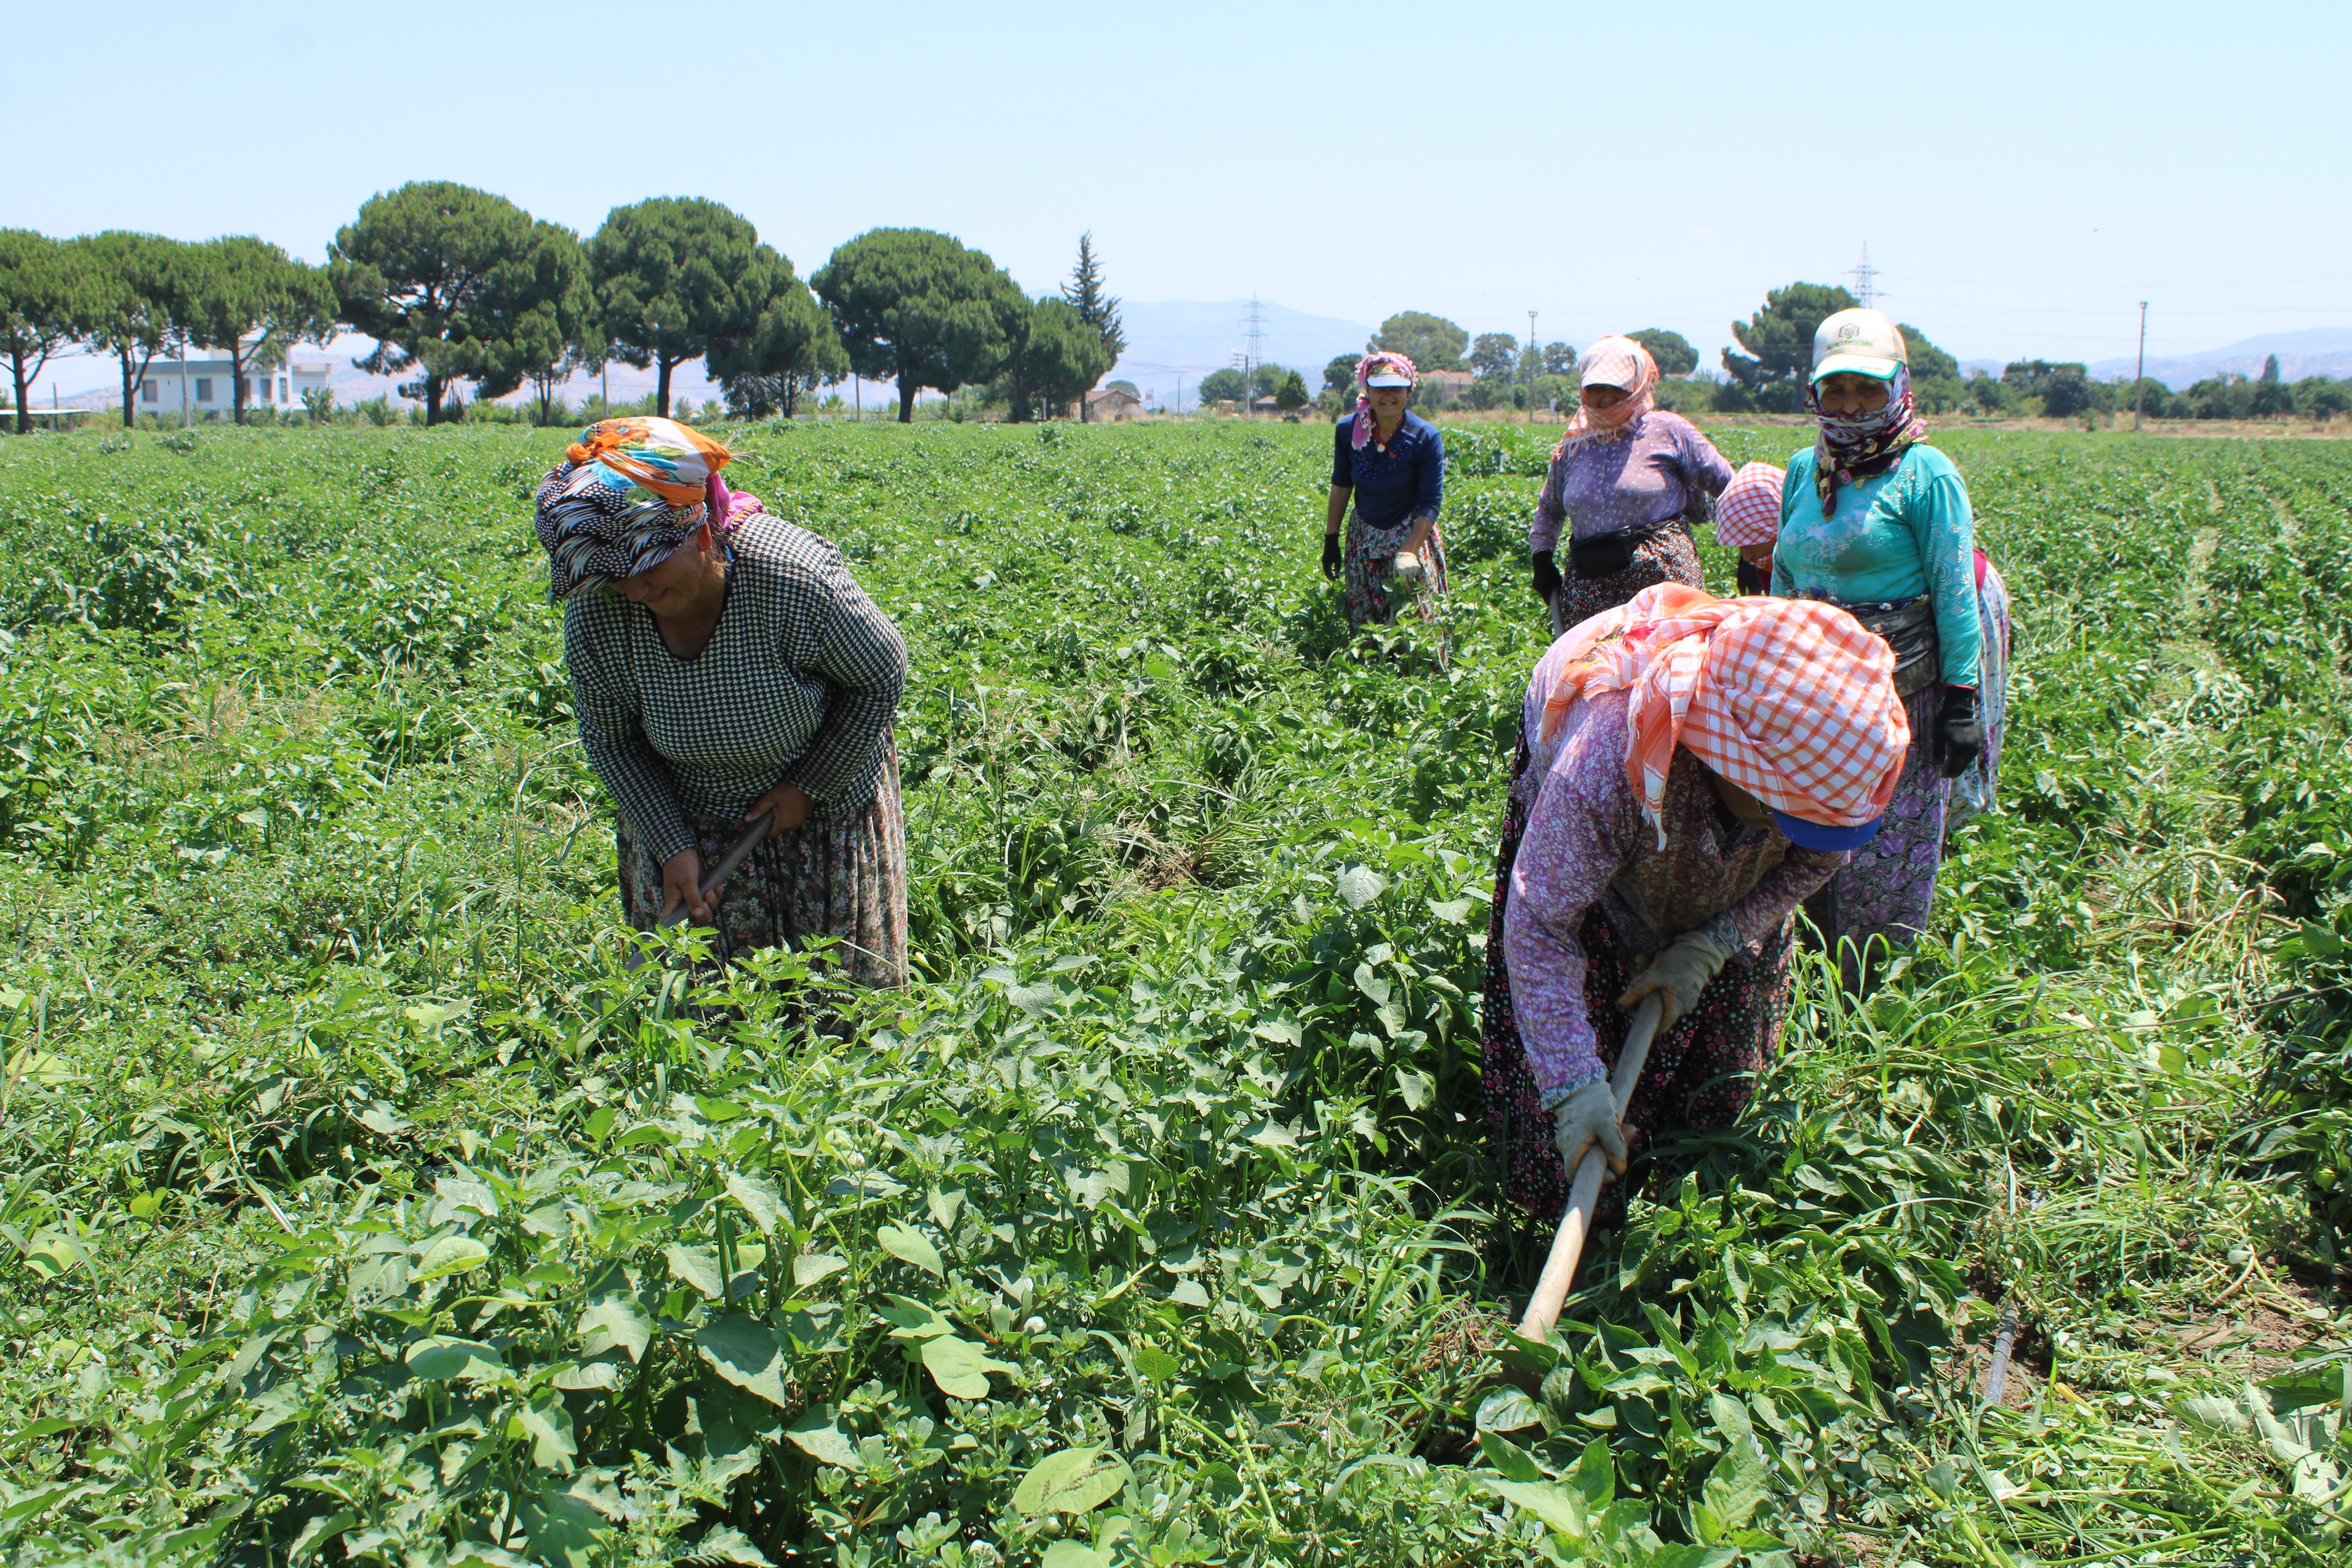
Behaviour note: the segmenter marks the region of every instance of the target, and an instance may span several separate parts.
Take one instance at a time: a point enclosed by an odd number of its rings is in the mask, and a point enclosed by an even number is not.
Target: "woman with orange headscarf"
[[[839,973],[867,986],[903,984],[907,944],[906,855],[894,729],[908,662],[898,631],[851,577],[830,542],[767,513],[757,497],[731,492],[720,477],[729,449],[669,418],[608,419],[590,427],[539,484],[535,527],[551,560],[551,598],[564,605],[565,649],[583,750],[619,807],[617,836],[623,912],[633,926],[646,930],[682,903],[695,922],[717,925],[719,957],[826,936],[839,940],[825,960]],[[763,812],[774,814],[766,836],[724,887],[702,893],[702,872]]]
[[[1747,1105],[1755,1076],[1772,1061],[1786,1001],[1793,910],[1876,832],[1910,738],[1886,647],[1835,606],[1760,598],[1721,600],[1683,584],[1667,583],[1580,625],[1556,641],[1531,679],[1497,863],[1484,1010],[1484,1091],[1490,1134],[1507,1201],[1528,1226],[1557,1219],[1584,1150],[1596,1140],[1621,1173],[1632,1151],[1606,1080],[1636,1001],[1655,993],[1663,1003],[1660,1025],[1626,1118],[1633,1133],[1726,1126]]]
[[[1708,499],[1721,492],[1733,476],[1730,466],[1687,419],[1654,405],[1658,369],[1647,349],[1633,339],[1612,335],[1596,341],[1580,362],[1581,405],[1552,456],[1529,535],[1533,587],[1551,611],[1555,634],[1624,603],[1643,587],[1669,581],[1697,586],[1704,583],[1688,521],[1706,519]],[[1569,533],[1565,567],[1558,560],[1563,530]]]

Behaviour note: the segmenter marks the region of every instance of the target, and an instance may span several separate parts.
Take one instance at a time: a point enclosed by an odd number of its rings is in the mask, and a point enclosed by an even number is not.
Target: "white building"
[[[235,407],[235,367],[231,359],[155,360],[150,364],[135,393],[135,413],[153,414],[169,423],[185,416],[191,424],[215,415],[228,417]],[[284,411],[300,411],[304,392],[328,386],[331,371],[329,362],[287,362],[266,373],[248,369],[245,406],[249,410],[263,408]]]

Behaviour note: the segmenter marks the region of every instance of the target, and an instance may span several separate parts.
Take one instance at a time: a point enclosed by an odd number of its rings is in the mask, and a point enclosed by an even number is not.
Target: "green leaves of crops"
[[[2343,997],[2352,922],[2341,683],[2347,465],[2330,450],[1951,437],[2021,614],[2005,811],[1955,839],[1933,939],[1860,1007],[1803,969],[1783,1045],[1738,1127],[1660,1146],[1685,1165],[1599,1242],[1555,1343],[1515,1344],[1511,1243],[1496,1235],[1476,1026],[1503,764],[1544,631],[1523,582],[1524,524],[1553,431],[1452,431],[1448,526],[1460,590],[1445,624],[1348,637],[1315,571],[1328,430],[860,428],[743,432],[734,478],[837,542],[914,650],[902,729],[919,983],[814,1029],[805,960],[620,970],[605,803],[579,753],[523,500],[561,439],[478,428],[0,444],[0,903],[12,959],[0,979],[0,1551],[28,1560],[1052,1564],[1570,1562],[1783,1568],[1809,1560],[2283,1563],[2336,1551],[2343,1343],[2284,1291],[2350,1222]],[[2009,1405],[1978,1408],[1997,1300],[2025,1316]],[[1715,431],[1731,458],[1787,457],[1788,428]]]

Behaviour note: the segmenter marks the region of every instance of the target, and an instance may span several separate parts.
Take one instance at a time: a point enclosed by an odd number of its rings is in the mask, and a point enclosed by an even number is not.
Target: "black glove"
[[[1561,576],[1555,563],[1555,552],[1549,550],[1534,552],[1532,558],[1532,586],[1540,599],[1549,604],[1561,587]]]
[[[1342,569],[1342,553],[1339,537],[1336,532],[1326,532],[1324,539],[1321,569],[1328,579],[1338,580]]]
[[[1943,688],[1942,704],[1936,727],[1930,738],[1930,757],[1944,777],[1952,779],[1967,770],[1982,751],[1983,739],[1978,715],[1978,691],[1972,687],[1948,685]]]

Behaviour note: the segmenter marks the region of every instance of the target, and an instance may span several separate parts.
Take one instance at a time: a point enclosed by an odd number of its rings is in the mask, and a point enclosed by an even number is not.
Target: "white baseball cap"
[[[1885,315],[1874,310],[1857,308],[1840,311],[1822,321],[1814,336],[1811,381],[1816,384],[1828,375],[1853,373],[1884,381],[1892,379],[1899,366],[1907,366],[1907,347],[1899,330]]]

